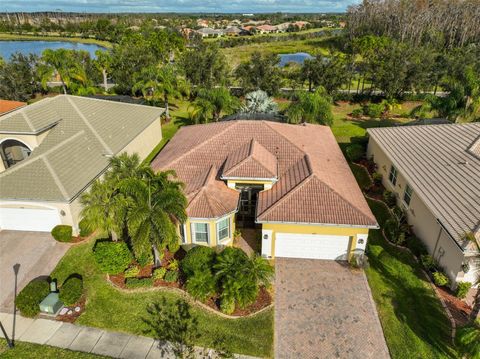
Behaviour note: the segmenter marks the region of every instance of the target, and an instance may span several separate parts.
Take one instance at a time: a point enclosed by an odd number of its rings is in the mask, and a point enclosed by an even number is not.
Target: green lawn
[[[61,359],[98,359],[107,358],[107,357],[91,354],[80,352],[76,352],[64,349],[57,348],[49,346],[22,342],[15,342],[15,346],[12,350],[8,348],[6,340],[0,338],[0,357],[3,359],[48,359],[52,358]]]
[[[169,302],[173,302],[180,298],[178,294],[158,291],[130,293],[121,292],[107,283],[104,276],[98,269],[92,253],[93,240],[73,247],[69,250],[51,275],[61,283],[72,273],[80,273],[84,279],[84,284],[88,299],[85,313],[80,316],[77,322],[79,324],[141,335],[146,335],[148,327],[142,319],[147,318],[146,305],[164,298]],[[194,305],[191,312],[198,318],[200,335],[197,344],[201,346],[211,347],[215,339],[224,338],[223,345],[233,352],[264,357],[272,356],[273,330],[273,310],[271,309],[249,318],[237,319],[226,319]]]
[[[421,270],[420,266],[413,258],[411,254],[388,245],[379,230],[371,230],[367,249],[370,266],[366,271],[368,280],[377,308],[389,350],[393,359],[428,358],[454,358],[458,357],[451,344],[450,337],[450,323],[439,300]],[[373,201],[368,201],[380,225],[384,223],[390,216],[385,206]]]

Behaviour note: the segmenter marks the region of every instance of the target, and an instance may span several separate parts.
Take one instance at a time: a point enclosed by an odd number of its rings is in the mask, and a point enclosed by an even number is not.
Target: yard
[[[67,350],[44,345],[20,342],[15,342],[15,346],[12,350],[8,348],[6,340],[0,339],[0,357],[3,359],[42,359],[46,358],[69,359],[101,359],[107,357],[92,354]]]

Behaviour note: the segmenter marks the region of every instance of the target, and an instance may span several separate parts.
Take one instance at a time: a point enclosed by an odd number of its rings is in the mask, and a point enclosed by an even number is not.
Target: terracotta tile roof
[[[222,178],[225,179],[232,178],[273,179],[277,177],[277,158],[253,138],[252,140],[243,145],[228,156],[223,169]]]
[[[4,100],[0,99],[0,115],[2,115],[14,110],[20,107],[26,106],[26,103],[17,101]]]
[[[376,226],[376,221],[367,204],[329,127],[314,125],[295,125],[265,121],[237,120],[233,121],[183,127],[151,163],[154,170],[174,169],[181,180],[186,183],[186,193],[190,203],[186,213],[192,215],[223,212],[213,202],[216,201],[224,204],[224,199],[218,200],[219,194],[226,195],[227,184],[216,177],[214,181],[205,181],[213,167],[221,170],[223,175],[236,171],[245,177],[264,171],[273,172],[275,168],[278,180],[271,189],[260,193],[257,208],[257,221],[271,221],[369,226]],[[215,184],[216,192],[206,191],[199,197],[199,190],[206,187],[205,183]],[[231,206],[226,206],[223,214],[230,210]]]

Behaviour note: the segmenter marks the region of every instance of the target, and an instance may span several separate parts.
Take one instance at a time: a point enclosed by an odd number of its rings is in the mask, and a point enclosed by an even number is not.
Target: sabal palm
[[[152,175],[148,179],[129,178],[121,182],[121,188],[124,193],[132,199],[127,216],[127,225],[133,250],[137,257],[142,255],[151,250],[152,245],[158,248],[168,248],[174,251],[178,249],[179,239],[177,231],[177,223],[186,221],[186,215],[185,210],[187,202],[183,192],[181,183],[171,179],[175,173],[171,171],[167,171]]]
[[[197,122],[208,122],[211,116],[214,121],[219,121],[221,113],[230,113],[240,107],[240,104],[237,98],[231,95],[229,89],[222,87],[207,89],[201,89],[194,104],[197,115]]]
[[[80,200],[83,207],[81,214],[83,220],[87,227],[93,230],[99,229],[100,231],[108,233],[115,242],[118,238],[118,235],[122,233],[126,216],[128,205],[128,199],[120,192],[113,182],[109,181],[102,181],[97,180],[93,184],[90,191],[83,194]]]

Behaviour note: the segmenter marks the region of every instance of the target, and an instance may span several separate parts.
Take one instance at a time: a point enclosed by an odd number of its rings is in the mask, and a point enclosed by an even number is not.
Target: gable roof
[[[480,158],[479,154],[480,128],[480,123],[452,124],[369,129],[368,134],[382,148],[384,152],[406,179],[412,188],[462,248],[467,249],[469,242],[460,240],[466,232],[473,232],[480,236]]]
[[[147,127],[161,115],[164,109],[67,95],[61,95],[43,100],[0,117],[0,133],[14,133],[37,134],[45,132],[45,137],[38,147],[34,149],[28,158],[0,173],[0,198],[6,200],[32,200],[68,202],[75,198],[109,166],[109,157],[118,153]]]
[[[294,125],[263,121],[238,120],[201,125],[182,127],[173,138],[157,156],[152,163],[152,169],[157,170],[173,169],[186,185],[185,191],[187,196],[205,186],[205,181],[199,179],[205,177],[212,167],[217,168],[224,178],[234,173],[251,179],[252,174],[276,174],[278,180],[271,189],[260,192],[257,207],[257,221],[271,221],[368,226],[377,226],[376,221],[368,206],[329,127],[314,125]],[[232,192],[223,181],[216,177],[215,182],[219,190]],[[194,217],[199,217],[190,202],[187,212]],[[215,200],[217,194],[210,199]]]

